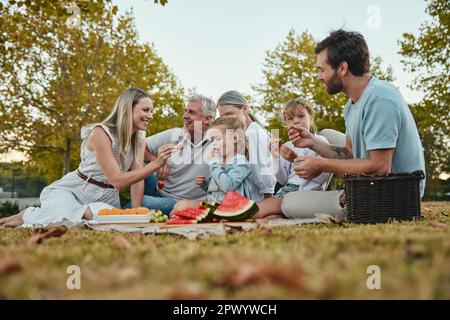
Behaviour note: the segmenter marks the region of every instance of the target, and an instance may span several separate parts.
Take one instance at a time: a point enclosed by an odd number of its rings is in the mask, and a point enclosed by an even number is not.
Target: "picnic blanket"
[[[241,232],[245,232],[258,229],[264,229],[269,230],[275,227],[286,227],[307,224],[340,223],[336,219],[326,214],[316,214],[316,218],[302,219],[272,219],[274,220],[259,219],[240,222],[227,222],[203,223],[184,225],[169,225],[162,223],[126,224],[103,224],[91,223],[85,220],[75,223],[68,220],[64,220],[58,223],[52,224],[46,227],[63,226],[67,228],[78,227],[84,227],[93,230],[103,232],[137,233],[146,234],[172,234],[182,236],[190,240],[193,240],[232,233]]]
[[[238,232],[245,232],[257,229],[265,229],[269,230],[274,227],[283,227],[309,224],[330,223],[329,216],[323,215],[315,218],[307,219],[279,219],[267,220],[263,219],[259,220],[239,222],[228,222],[206,223],[202,223],[186,225],[168,225],[160,223],[136,224],[86,224],[88,228],[98,231],[112,232],[111,231],[127,233],[156,234],[170,234],[179,235],[191,240]]]

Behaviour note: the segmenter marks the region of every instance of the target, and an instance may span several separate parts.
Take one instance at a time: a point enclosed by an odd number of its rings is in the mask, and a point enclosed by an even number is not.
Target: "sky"
[[[398,0],[394,1],[382,0],[344,0],[340,1],[320,0],[171,0],[164,6],[156,5],[153,0],[113,0],[122,14],[132,7],[141,41],[153,43],[159,55],[178,78],[183,87],[211,97],[216,100],[223,92],[234,89],[247,94],[252,94],[251,86],[262,82],[262,67],[267,50],[272,50],[285,39],[290,29],[294,29],[298,34],[306,30],[319,40],[327,36],[331,30],[342,27],[346,29],[361,32],[365,37],[372,55],[381,55],[384,69],[389,65],[393,67],[395,80],[394,84],[398,87],[408,103],[413,103],[421,100],[422,92],[411,91],[408,87],[415,75],[403,72],[398,42],[404,32],[418,33],[420,24],[430,18],[425,12],[426,4],[425,0]],[[21,159],[22,154],[15,152],[0,156],[0,161],[11,161]]]
[[[425,0],[399,0],[395,1],[379,0],[345,0],[341,1],[319,0],[310,1],[296,0],[171,0],[164,6],[154,4],[153,0],[113,0],[121,12],[133,7],[137,27],[141,40],[154,44],[157,51],[185,88],[191,88],[200,93],[217,99],[223,92],[233,89],[249,94],[253,93],[250,86],[262,82],[262,66],[267,50],[272,50],[285,38],[292,27],[298,34],[306,30],[319,40],[327,36],[331,30],[342,27],[348,30],[361,32],[365,37],[372,55],[380,55],[383,60],[383,66],[392,65],[396,84],[408,103],[419,102],[423,93],[413,91],[407,88],[414,76],[403,71],[402,67],[398,41],[404,32],[418,33],[420,24],[429,18],[425,12],[426,4]]]

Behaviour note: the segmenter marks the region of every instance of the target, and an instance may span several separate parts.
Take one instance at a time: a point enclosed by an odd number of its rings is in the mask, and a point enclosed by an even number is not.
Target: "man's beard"
[[[343,83],[342,81],[335,72],[328,82],[325,82],[326,85],[325,86],[327,92],[331,95],[337,94],[343,90]]]

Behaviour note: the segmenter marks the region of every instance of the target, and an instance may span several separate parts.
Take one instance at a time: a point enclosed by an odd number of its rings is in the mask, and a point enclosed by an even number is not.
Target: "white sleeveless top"
[[[80,178],[77,173],[78,170],[90,179],[107,184],[111,184],[106,177],[102,169],[97,161],[95,152],[88,149],[87,144],[87,139],[92,130],[96,127],[101,126],[111,140],[112,144],[112,150],[115,158],[122,172],[126,172],[130,169],[133,159],[133,155],[132,148],[126,152],[124,163],[121,164],[118,146],[118,139],[105,124],[99,124],[81,128],[81,134],[82,142],[80,150],[81,161],[77,170],[71,172],[67,174],[59,180],[54,182],[45,188],[42,192],[50,192],[56,189],[64,189],[72,192],[81,204],[87,204],[95,202],[104,202],[120,209],[120,202],[118,189],[112,188],[103,188],[88,182]]]

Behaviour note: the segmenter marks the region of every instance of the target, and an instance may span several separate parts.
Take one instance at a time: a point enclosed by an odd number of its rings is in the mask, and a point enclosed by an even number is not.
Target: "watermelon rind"
[[[231,221],[242,221],[247,219],[251,217],[259,211],[258,205],[253,201],[242,196],[231,190],[224,198],[221,204],[214,210],[213,216],[220,219],[225,219]],[[248,200],[248,203],[244,206],[242,208],[230,210],[225,210],[226,206],[222,205],[228,200],[229,201],[231,200],[227,198],[228,194],[231,197],[240,197],[241,199]]]

